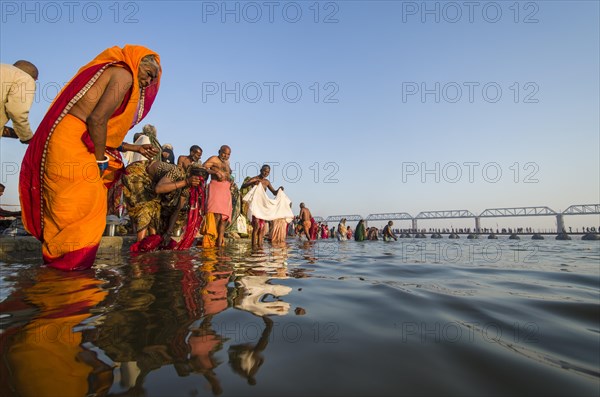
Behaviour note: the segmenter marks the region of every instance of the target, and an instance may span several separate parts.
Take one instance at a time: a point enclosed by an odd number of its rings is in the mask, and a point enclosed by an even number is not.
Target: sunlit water
[[[117,253],[98,260],[91,271],[65,274],[29,263],[0,263],[1,386],[2,396],[41,395],[179,396],[220,395],[600,395],[600,243],[596,241],[418,240],[308,243],[290,239],[286,248],[264,247],[263,251],[252,251],[246,242],[234,243],[223,251],[158,252],[134,257]]]

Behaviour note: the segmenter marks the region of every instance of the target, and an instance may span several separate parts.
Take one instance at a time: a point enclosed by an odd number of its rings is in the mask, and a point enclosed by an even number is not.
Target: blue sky
[[[84,64],[110,45],[142,44],[161,54],[163,70],[161,89],[150,115],[143,122],[157,125],[160,142],[174,144],[176,155],[185,154],[193,143],[204,148],[203,161],[223,144],[232,146],[231,160],[238,179],[258,173],[255,164],[271,163],[273,185],[284,185],[295,206],[303,200],[315,215],[380,213],[464,209],[477,213],[492,207],[548,206],[558,212],[573,204],[600,203],[599,48],[599,1],[476,2],[328,1],[266,2],[231,1],[225,2],[176,1],[40,2],[1,1],[0,59],[4,64],[27,58],[41,69],[36,101],[31,112],[32,126],[37,127],[58,89]],[[1,203],[17,203],[15,170],[24,155],[25,147],[14,140],[0,139],[2,182],[9,187]],[[553,225],[553,218],[523,220],[511,218],[506,225]],[[598,227],[598,217],[567,218],[567,224],[589,223]]]

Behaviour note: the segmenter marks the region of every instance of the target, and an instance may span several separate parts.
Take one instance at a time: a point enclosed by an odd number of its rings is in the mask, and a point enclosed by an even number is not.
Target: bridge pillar
[[[475,217],[475,232],[478,233],[480,232],[480,217]]]
[[[415,232],[417,229],[417,219],[414,219],[413,217],[412,222],[412,228]]]
[[[564,219],[563,214],[558,214],[556,215],[557,221],[557,233],[561,233],[565,230]]]

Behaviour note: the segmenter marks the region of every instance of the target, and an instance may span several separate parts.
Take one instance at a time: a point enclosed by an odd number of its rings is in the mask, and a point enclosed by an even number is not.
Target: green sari
[[[366,237],[364,222],[359,222],[356,228],[354,236],[355,237],[355,241],[364,241]]]

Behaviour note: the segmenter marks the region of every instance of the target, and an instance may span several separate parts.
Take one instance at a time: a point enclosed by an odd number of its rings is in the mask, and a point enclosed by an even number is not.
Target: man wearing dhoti
[[[208,186],[208,191],[207,206],[206,210],[207,214],[204,220],[204,225],[201,232],[203,235],[203,247],[220,247],[224,245],[224,235],[226,226],[231,218],[232,212],[232,203],[230,186],[231,172],[229,161],[231,150],[230,146],[224,145],[220,149],[217,156],[212,156],[204,163],[204,167],[211,176],[211,181]]]
[[[300,208],[301,210],[299,215],[300,223],[302,227],[302,231],[299,238],[301,238],[303,232],[306,237],[309,242],[311,239],[310,233],[314,219],[309,209],[305,205],[304,203],[300,203]]]
[[[262,241],[264,234],[263,228],[265,221],[273,221],[273,229],[271,232],[271,243],[280,243],[285,241],[287,224],[293,220],[294,216],[291,206],[291,202],[288,196],[284,192],[282,186],[277,190],[273,189],[270,183],[265,177],[269,175],[270,167],[267,165],[261,168],[261,175],[253,178],[246,183],[256,185],[241,199],[248,204],[248,209],[247,218],[252,220],[253,226],[252,245],[262,246]],[[268,188],[277,196],[273,200],[267,196],[266,189]],[[261,227],[261,220],[263,224]]]
[[[266,164],[261,167],[260,174],[247,180],[241,187],[241,189],[251,186],[256,186],[260,185],[266,194],[266,189],[269,189],[274,196],[277,196],[279,191],[284,189],[280,186],[276,191],[267,178],[270,173],[270,166]],[[248,219],[252,224],[252,246],[259,245],[257,246],[262,246],[265,232],[265,223],[266,219],[257,217],[258,216],[254,215]],[[277,234],[276,242],[281,242],[281,226],[282,226],[280,217],[276,227]],[[273,218],[268,220],[274,220],[279,218]],[[273,233],[271,233],[271,237],[273,237]],[[285,233],[283,239],[285,241]],[[284,224],[287,228],[287,223]]]

